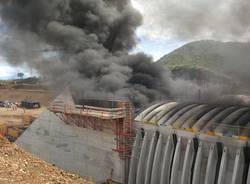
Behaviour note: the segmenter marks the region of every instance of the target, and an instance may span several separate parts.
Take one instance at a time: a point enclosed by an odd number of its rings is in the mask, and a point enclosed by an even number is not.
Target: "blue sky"
[[[152,56],[154,61],[156,61],[166,54],[171,52],[177,48],[183,45],[184,43],[180,41],[174,40],[167,41],[163,40],[163,41],[160,39],[147,37],[143,35],[137,34],[139,41],[138,39],[138,43],[136,47],[132,52],[133,53],[140,52],[144,52]]]

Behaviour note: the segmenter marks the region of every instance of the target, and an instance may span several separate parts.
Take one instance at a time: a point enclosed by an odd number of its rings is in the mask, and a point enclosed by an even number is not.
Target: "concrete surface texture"
[[[115,181],[122,182],[123,178],[124,163],[119,158],[118,154],[112,151],[115,145],[114,135],[109,134],[102,132],[71,126],[66,124],[62,121],[53,113],[46,111],[17,139],[16,144],[25,150],[39,157],[44,160],[57,166],[65,170],[85,177],[86,176],[92,177],[93,181],[102,181],[112,176]]]

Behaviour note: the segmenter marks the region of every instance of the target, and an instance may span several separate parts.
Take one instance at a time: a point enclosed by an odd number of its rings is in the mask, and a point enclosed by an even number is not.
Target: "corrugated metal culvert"
[[[250,158],[248,137],[250,136],[250,107],[244,106],[217,105],[194,103],[183,103],[170,102],[166,103],[158,103],[146,109],[135,118],[135,123],[137,131],[130,163],[129,184],[202,184],[235,184],[250,183],[249,162]]]

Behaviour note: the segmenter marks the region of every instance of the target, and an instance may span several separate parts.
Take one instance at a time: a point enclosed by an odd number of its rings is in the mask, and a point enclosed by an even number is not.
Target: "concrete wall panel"
[[[114,180],[122,182],[123,178],[124,163],[120,159],[118,154],[112,151],[115,145],[114,135],[98,131],[71,126],[66,124],[52,113],[46,111],[17,139],[16,144],[25,150],[37,156],[42,159],[63,169],[80,175],[81,176],[91,176],[96,182],[110,178],[112,172]]]

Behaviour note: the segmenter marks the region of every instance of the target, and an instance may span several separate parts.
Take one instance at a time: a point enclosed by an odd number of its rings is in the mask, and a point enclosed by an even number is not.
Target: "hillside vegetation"
[[[158,62],[159,62],[166,66],[172,71],[179,74],[179,69],[183,73],[193,73],[193,70],[199,71],[203,74],[205,70],[206,76],[212,76],[225,78],[236,81],[247,82],[250,77],[250,43],[228,42],[206,41],[199,41],[195,42],[192,42],[185,45],[168,54],[161,58]]]

